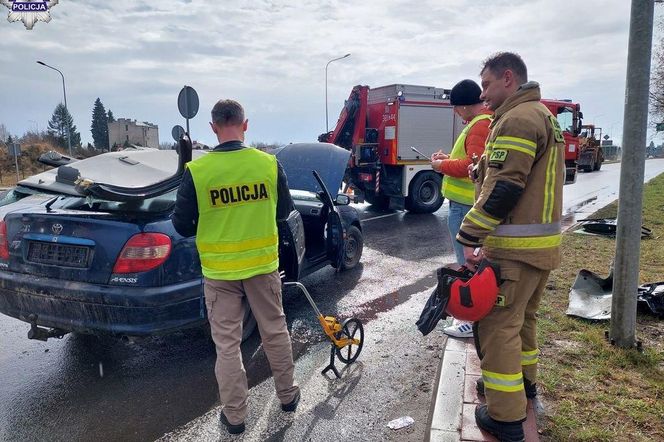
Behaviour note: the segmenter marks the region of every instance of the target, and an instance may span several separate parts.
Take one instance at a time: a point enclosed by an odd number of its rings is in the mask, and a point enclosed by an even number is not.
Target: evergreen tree
[[[67,136],[68,132],[68,127],[71,138],[71,145],[72,147],[80,145],[80,133],[78,133],[76,127],[73,123],[73,118],[65,107],[64,104],[60,103],[56,107],[52,116],[48,123],[48,133],[61,148],[68,148]]]
[[[107,113],[108,117],[108,122],[114,122],[116,121],[113,114],[111,110],[109,109]]]
[[[108,150],[109,145],[108,130],[108,119],[107,114],[103,105],[99,98],[97,98],[94,104],[92,115],[91,131],[95,149]]]

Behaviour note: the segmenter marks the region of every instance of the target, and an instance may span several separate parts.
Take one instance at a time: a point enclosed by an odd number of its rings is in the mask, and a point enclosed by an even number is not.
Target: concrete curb
[[[475,424],[474,411],[477,404],[484,403],[484,399],[476,394],[475,381],[481,377],[480,363],[475,350],[473,339],[448,338],[442,355],[437,384],[432,400],[430,419],[430,431],[427,440],[433,442],[490,441],[496,441],[496,439],[479,429]],[[539,441],[536,410],[542,410],[537,401],[528,400],[527,419],[523,426],[527,442],[534,442]]]

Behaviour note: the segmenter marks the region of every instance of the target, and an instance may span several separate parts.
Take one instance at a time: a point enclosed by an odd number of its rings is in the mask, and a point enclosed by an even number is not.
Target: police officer
[[[489,131],[490,118],[492,113],[485,107],[480,97],[482,91],[477,83],[469,79],[459,81],[450,91],[450,103],[453,107],[454,112],[467,123],[465,127],[458,137],[449,155],[440,151],[433,154],[431,158],[433,169],[443,175],[441,193],[449,201],[448,228],[451,238],[456,237],[464,217],[473,205],[475,194],[475,188],[468,176],[468,166],[473,164],[473,158],[479,159],[484,151],[485,144]],[[442,330],[448,335],[461,338],[473,337],[472,323],[455,320],[453,324]],[[464,265],[465,259],[462,244],[454,241],[454,248],[458,265]]]
[[[540,89],[536,82],[528,82],[526,66],[518,54],[502,52],[487,59],[481,72],[482,99],[495,113],[485,151],[477,169],[479,197],[464,219],[456,239],[463,244],[467,264],[476,265],[483,255],[500,265],[502,282],[497,303],[487,317],[475,324],[475,335],[481,361],[482,381],[478,383],[478,390],[486,395],[486,405],[478,406],[475,415],[478,426],[503,441],[524,441],[522,423],[526,417],[527,397],[535,396],[538,356],[539,352],[536,340],[536,314],[550,271],[560,265],[562,189],[564,178],[564,153],[562,133],[555,117],[540,102]],[[482,247],[482,253],[474,254],[474,248]]]
[[[257,322],[264,348],[274,377],[275,387],[283,411],[295,412],[301,394],[293,379],[294,367],[291,343],[282,306],[281,282],[278,270],[278,240],[277,219],[286,219],[293,207],[285,173],[274,156],[243,145],[247,124],[242,106],[234,100],[221,100],[213,106],[211,127],[220,144],[212,151],[187,164],[178,193],[172,221],[176,230],[185,237],[195,235],[204,278],[205,301],[217,357],[215,370],[223,409],[220,414],[220,421],[232,435],[244,432],[247,409],[248,384],[240,350],[245,297]]]

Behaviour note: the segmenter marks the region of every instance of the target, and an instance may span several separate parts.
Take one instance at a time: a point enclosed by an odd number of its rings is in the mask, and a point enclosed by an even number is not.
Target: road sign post
[[[621,166],[616,244],[610,335],[611,342],[622,348],[633,348],[636,343],[635,335],[639,271],[642,216],[642,198],[645,163],[645,149],[647,130],[648,102],[654,10],[654,0],[632,0],[631,4],[626,83],[626,95],[624,109],[623,153]]]

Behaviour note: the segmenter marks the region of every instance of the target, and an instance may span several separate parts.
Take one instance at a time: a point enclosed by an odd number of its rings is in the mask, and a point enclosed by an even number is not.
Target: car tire
[[[442,178],[440,174],[432,171],[426,171],[418,174],[411,182],[409,188],[409,195],[406,199],[406,209],[411,212],[416,213],[432,213],[436,211],[441,207],[444,200],[441,191]]]
[[[601,168],[603,160],[597,160],[595,163],[594,167],[594,171],[599,171]]]
[[[343,270],[348,270],[356,267],[360,260],[363,250],[363,235],[359,228],[351,225],[347,232],[347,237],[344,246],[344,255],[341,268]]]

